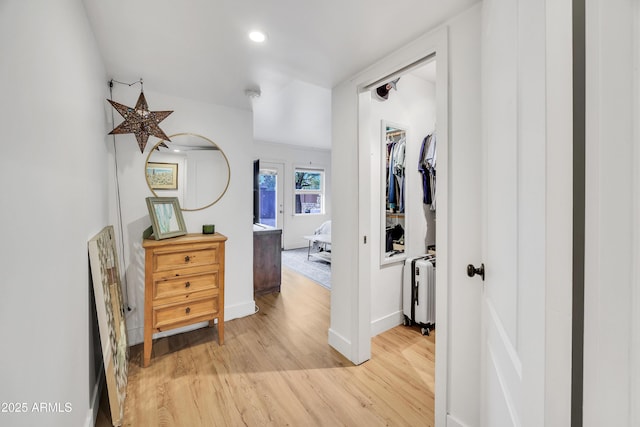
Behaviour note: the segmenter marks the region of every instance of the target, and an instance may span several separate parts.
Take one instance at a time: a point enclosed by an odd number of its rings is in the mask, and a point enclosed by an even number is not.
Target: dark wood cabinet
[[[254,296],[258,296],[274,292],[280,292],[281,278],[281,240],[282,230],[270,228],[260,229],[254,226],[253,239],[253,268]]]

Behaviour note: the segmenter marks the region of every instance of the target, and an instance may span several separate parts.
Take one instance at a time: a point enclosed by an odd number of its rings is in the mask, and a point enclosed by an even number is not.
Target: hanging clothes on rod
[[[398,212],[404,212],[404,204],[405,164],[406,138],[402,137],[394,146],[394,160],[392,164],[392,170],[397,187],[397,208]]]
[[[387,169],[386,173],[387,177],[387,209],[396,212],[404,212],[405,160],[406,142],[406,138],[403,136],[396,141],[392,139],[387,140],[387,148],[388,154]]]
[[[430,210],[436,211],[436,133],[434,132],[423,139],[419,157],[418,170],[422,175],[423,191],[423,203],[430,206]]]
[[[387,143],[388,156],[387,161],[386,167],[387,183],[387,210],[394,211],[396,206],[396,194],[395,175],[393,174],[394,152],[395,142],[393,139],[389,139]]]

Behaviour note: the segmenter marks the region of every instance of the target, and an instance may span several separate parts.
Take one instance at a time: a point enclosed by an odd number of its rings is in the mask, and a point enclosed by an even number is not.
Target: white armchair
[[[331,230],[331,220],[326,221],[314,230],[314,235],[320,235],[329,236],[329,242],[330,242]],[[321,250],[329,252],[331,249],[331,243],[319,241],[315,241],[313,245],[315,250]]]

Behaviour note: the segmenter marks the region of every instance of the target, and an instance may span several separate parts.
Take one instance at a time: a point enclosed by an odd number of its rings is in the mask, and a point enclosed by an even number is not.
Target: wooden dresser
[[[201,234],[193,234],[162,240],[144,239],[143,244],[145,252],[144,356],[143,367],[149,366],[152,352],[152,339],[154,333],[168,330],[208,320],[211,328],[218,319],[218,341],[221,346],[224,340],[224,286],[225,242],[228,238],[218,233],[209,235]]]

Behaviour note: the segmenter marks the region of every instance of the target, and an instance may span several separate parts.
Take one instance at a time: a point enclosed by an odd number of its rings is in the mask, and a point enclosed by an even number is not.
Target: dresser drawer
[[[173,278],[168,278],[154,281],[153,299],[157,300],[209,289],[218,289],[218,270],[202,274],[182,276]]]
[[[184,247],[178,247],[163,249],[156,249],[154,253],[153,268],[154,272],[159,272],[177,269],[198,267],[205,266],[212,266],[219,263],[219,243],[205,245],[187,245]]]
[[[154,327],[160,330],[165,327],[180,323],[188,323],[198,321],[198,317],[203,319],[212,318],[218,313],[218,296],[205,299],[194,301],[187,303],[155,308],[153,312],[154,322],[153,320]]]
[[[183,293],[177,294],[160,299],[154,300],[153,305],[154,308],[167,306],[170,305],[174,305],[180,303],[187,303],[193,300],[200,300],[206,298],[218,297],[219,293],[218,289],[210,288],[212,289],[207,289],[196,292]]]

